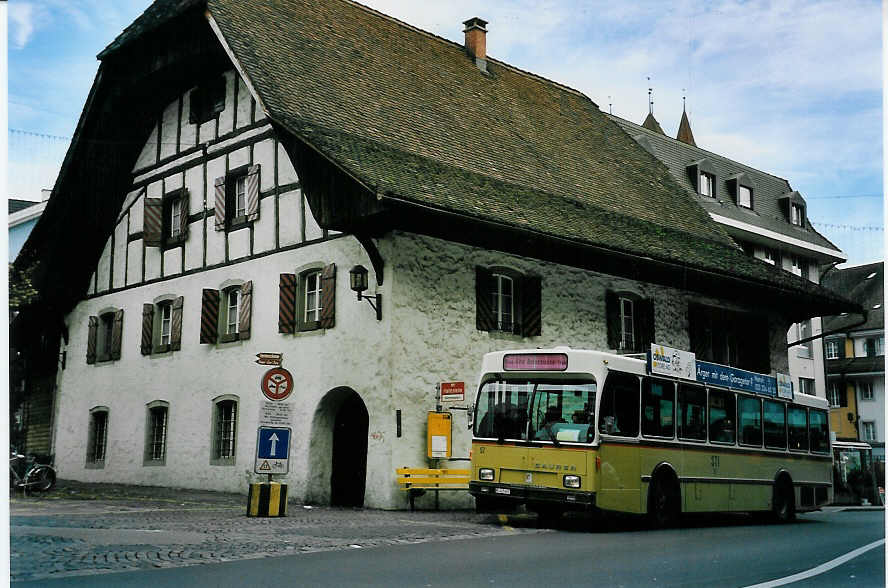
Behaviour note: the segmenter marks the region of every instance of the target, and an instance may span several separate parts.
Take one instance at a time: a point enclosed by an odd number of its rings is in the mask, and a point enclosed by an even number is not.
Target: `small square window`
[[[863,441],[876,441],[876,427],[874,421],[863,421],[861,424],[861,436]]]
[[[810,378],[799,377],[799,383],[800,393],[803,394],[812,396],[815,395],[815,380]]]
[[[827,340],[826,343],[826,355],[827,359],[840,359],[840,342],[837,340]]]
[[[226,80],[224,76],[220,76],[204,83],[193,91],[190,96],[190,105],[189,122],[193,124],[200,124],[213,119],[225,109]]]
[[[746,186],[740,185],[739,187],[738,185],[737,203],[739,206],[752,209],[752,189]]]
[[[873,387],[872,382],[859,382],[857,385],[860,395],[861,400],[870,401],[874,399]]]
[[[714,198],[715,196],[715,176],[706,172],[700,172],[699,177],[699,192],[701,195]]]

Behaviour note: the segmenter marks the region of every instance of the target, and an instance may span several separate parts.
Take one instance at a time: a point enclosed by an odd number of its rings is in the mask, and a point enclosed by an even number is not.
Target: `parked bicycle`
[[[53,488],[56,481],[56,471],[51,465],[38,463],[36,456],[25,456],[12,450],[10,454],[10,491],[21,489],[26,493],[29,491],[44,492]]]

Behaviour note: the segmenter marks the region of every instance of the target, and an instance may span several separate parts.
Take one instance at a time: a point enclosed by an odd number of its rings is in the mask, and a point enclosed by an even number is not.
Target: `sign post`
[[[254,469],[255,473],[268,475],[279,474],[287,474],[289,470],[289,454],[291,431],[290,427],[265,427],[259,426],[257,437],[257,449]]]

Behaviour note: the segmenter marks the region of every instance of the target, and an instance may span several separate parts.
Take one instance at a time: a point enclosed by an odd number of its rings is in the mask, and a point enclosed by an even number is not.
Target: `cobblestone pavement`
[[[15,496],[10,500],[11,550],[11,579],[15,581],[130,570],[203,564],[248,558],[257,558],[325,550],[366,548],[380,545],[405,544],[542,531],[531,526],[505,526],[499,517],[464,511],[387,511],[303,506],[290,503],[287,518],[247,518],[245,495],[183,490],[60,482],[58,489],[45,496]]]

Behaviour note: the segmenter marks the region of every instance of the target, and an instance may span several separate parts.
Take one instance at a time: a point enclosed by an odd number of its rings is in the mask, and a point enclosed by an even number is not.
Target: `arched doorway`
[[[309,450],[310,469],[306,499],[308,503],[356,507],[363,507],[366,475],[369,417],[366,407],[358,394],[350,388],[340,387],[329,391],[319,403],[314,415]]]

